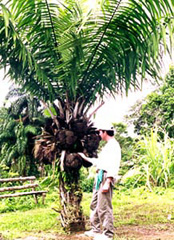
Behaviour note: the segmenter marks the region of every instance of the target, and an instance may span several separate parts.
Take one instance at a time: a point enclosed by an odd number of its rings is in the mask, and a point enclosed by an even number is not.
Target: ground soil
[[[172,224],[157,224],[157,225],[150,226],[152,225],[140,226],[124,226],[120,227],[115,230],[115,236],[114,240],[165,240],[174,240],[174,225]],[[14,240],[90,240],[90,238],[85,236],[84,236],[83,232],[77,232],[79,233],[68,235],[63,234],[61,235],[48,233],[44,233],[32,234],[32,236],[28,236],[24,238],[16,239]]]

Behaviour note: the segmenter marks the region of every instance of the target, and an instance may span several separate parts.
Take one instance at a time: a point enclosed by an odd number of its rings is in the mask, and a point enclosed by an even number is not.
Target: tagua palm
[[[95,1],[97,8],[88,11],[86,7],[87,1],[83,1],[15,0],[10,0],[6,5],[0,4],[0,45],[1,67],[7,68],[7,75],[31,94],[38,97],[49,111],[51,118],[36,142],[35,155],[43,161],[52,162],[57,160],[59,168],[60,182],[59,186],[62,205],[61,213],[62,225],[71,230],[75,227],[84,227],[84,221],[80,206],[82,194],[78,182],[80,166],[86,165],[76,152],[83,151],[89,156],[95,156],[99,140],[88,113],[90,108],[97,98],[102,99],[105,94],[115,95],[127,92],[131,87],[138,88],[141,81],[148,75],[156,79],[159,75],[161,60],[161,49],[169,50],[166,43],[168,37],[172,45],[173,17],[173,0],[111,0]]]

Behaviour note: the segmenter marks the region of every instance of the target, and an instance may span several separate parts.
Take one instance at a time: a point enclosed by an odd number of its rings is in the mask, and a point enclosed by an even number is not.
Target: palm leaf
[[[112,0],[106,1],[101,10],[94,14],[88,14],[84,17],[80,4],[75,1],[71,1],[65,2],[62,6],[45,1],[33,0],[12,0],[8,6],[10,12],[1,3],[0,28],[1,26],[0,37],[1,66],[9,66],[8,74],[25,89],[35,95],[44,100],[55,100],[58,96],[62,99],[67,99],[71,102],[76,102],[82,95],[88,105],[94,103],[97,94],[102,98],[106,92],[114,95],[132,87],[139,87],[139,76],[143,79],[148,75],[155,78],[159,77],[160,63],[160,46],[163,42],[164,47],[167,48],[166,37],[166,26],[170,37],[172,37],[173,11],[173,2],[169,0],[161,1],[144,0],[142,1],[136,0],[120,1]]]

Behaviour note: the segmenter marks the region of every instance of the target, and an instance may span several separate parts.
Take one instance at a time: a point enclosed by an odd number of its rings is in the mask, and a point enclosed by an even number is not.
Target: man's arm
[[[97,158],[92,158],[88,157],[83,153],[79,152],[81,153],[78,153],[84,160],[89,162],[93,164],[94,165],[96,165]]]

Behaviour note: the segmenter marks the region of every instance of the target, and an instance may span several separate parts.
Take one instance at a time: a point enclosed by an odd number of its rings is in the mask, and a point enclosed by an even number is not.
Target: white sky
[[[124,117],[128,112],[131,106],[133,106],[136,102],[138,100],[142,99],[147,96],[150,92],[151,92],[156,88],[149,83],[145,83],[143,88],[142,91],[129,92],[128,97],[124,96],[119,96],[118,94],[115,99],[111,98],[109,98],[105,100],[105,104],[98,110],[94,119],[95,125],[103,125],[103,123],[107,125],[112,124],[110,123],[122,122]]]

